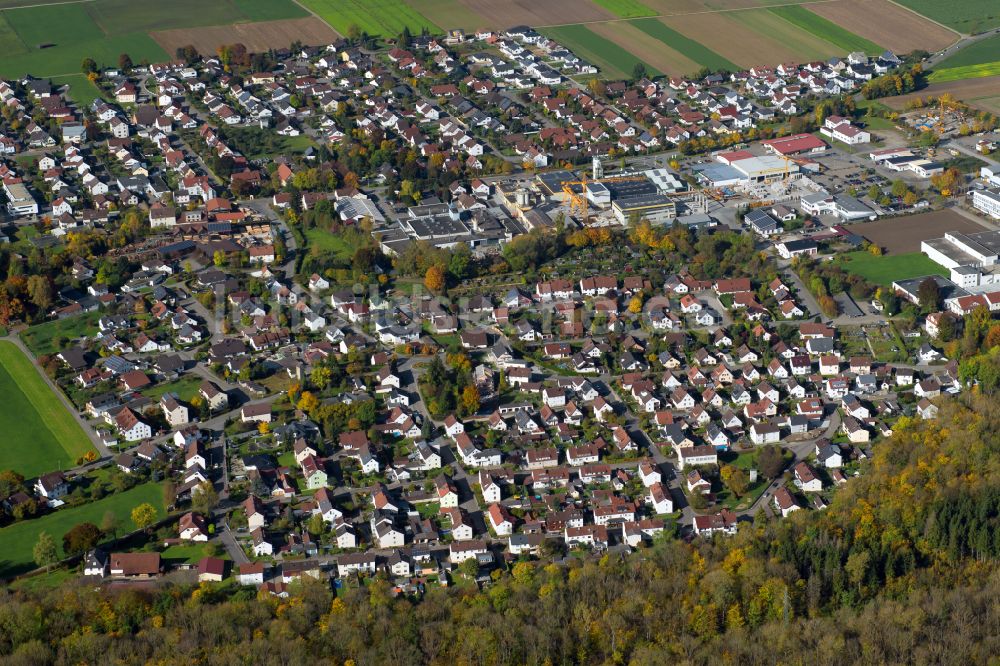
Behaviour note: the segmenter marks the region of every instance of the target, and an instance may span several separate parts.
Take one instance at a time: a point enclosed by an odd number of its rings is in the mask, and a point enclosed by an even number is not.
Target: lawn
[[[97,322],[102,314],[96,312],[92,312],[63,319],[54,320],[33,326],[27,329],[20,334],[22,340],[32,353],[37,357],[42,355],[56,353],[63,348],[57,344],[58,337],[73,340],[83,337],[88,337],[96,335],[98,331]]]
[[[208,556],[210,549],[208,543],[192,543],[181,545],[172,545],[161,552],[161,559],[169,561],[172,564],[195,564],[203,558]],[[228,555],[223,554],[219,559],[229,559]]]
[[[434,31],[441,32],[440,28],[412,7],[399,0],[302,0],[301,4],[319,16],[338,32],[346,36],[352,26],[372,35],[378,35],[384,38],[395,37],[407,26],[413,34],[419,34],[424,27]]]
[[[605,78],[616,79],[630,79],[636,64],[642,62],[639,58],[613,42],[595,33],[584,25],[568,25],[543,29],[542,32],[568,47],[578,56],[589,61],[600,69]],[[658,71],[646,64],[648,75],[659,75]]]
[[[40,532],[47,531],[56,542],[61,553],[62,536],[73,527],[83,522],[90,522],[100,525],[106,512],[113,512],[126,531],[134,528],[130,516],[132,508],[146,501],[157,508],[158,517],[166,516],[162,501],[162,483],[147,483],[81,506],[59,510],[39,518],[26,520],[0,529],[0,541],[5,547],[0,564],[0,577],[9,577],[35,568],[32,551]]]
[[[768,10],[800,28],[839,47],[846,53],[857,51],[862,51],[869,54],[879,54],[883,52],[884,48],[860,36],[853,33],[800,5],[789,5],[769,8]]]
[[[165,393],[172,392],[176,394],[181,401],[188,402],[197,394],[198,388],[204,380],[199,376],[191,374],[183,377],[175,381],[156,385],[142,392],[142,394],[154,401],[158,401]]]
[[[81,73],[58,77],[53,77],[53,84],[57,86],[68,85],[69,87],[68,96],[81,106],[89,106],[92,101],[97,98],[102,97],[101,92],[96,85],[89,80],[86,76]]]
[[[948,277],[949,273],[946,269],[919,252],[904,254],[876,257],[865,251],[857,251],[842,255],[841,261],[845,270],[863,277],[874,284],[883,285],[889,285],[894,281],[934,274]]]
[[[991,28],[1000,27],[1000,15],[995,0],[962,0],[958,2],[943,2],[939,0],[898,0],[899,4],[927,17],[962,33],[973,34],[985,31]]]
[[[328,231],[316,228],[311,228],[305,231],[305,234],[309,247],[314,247],[324,252],[333,252],[345,259],[351,259],[360,246],[350,236],[332,233]]]
[[[644,19],[630,22],[636,27],[702,65],[714,71],[724,70],[729,71],[737,71],[742,69],[714,51],[676,31],[659,20],[653,19]]]
[[[0,393],[4,398],[0,414],[0,431],[5,434],[4,452],[0,457],[0,469],[12,469],[30,478],[44,472],[72,467],[77,459],[92,450],[91,440],[40,376],[38,371],[17,346],[8,341],[0,341]]]
[[[632,18],[653,16],[658,13],[637,0],[593,0],[594,3],[621,18]]]

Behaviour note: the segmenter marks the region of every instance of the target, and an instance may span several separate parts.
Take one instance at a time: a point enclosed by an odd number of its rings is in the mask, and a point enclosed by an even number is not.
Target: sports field
[[[148,502],[157,508],[159,519],[166,516],[163,504],[162,483],[147,483],[78,507],[61,509],[39,518],[26,520],[0,529],[0,542],[5,546],[3,554],[0,558],[0,577],[9,577],[35,568],[32,551],[40,533],[44,531],[48,532],[56,542],[58,551],[62,555],[62,536],[77,524],[88,521],[100,526],[106,512],[114,512],[124,532],[129,532],[135,529],[130,517],[131,511],[137,505]]]
[[[946,269],[919,252],[904,254],[875,257],[866,251],[859,251],[842,255],[843,266],[846,271],[859,275],[875,285],[889,285],[894,281],[933,274],[948,277],[949,273]]]
[[[302,0],[301,4],[322,18],[341,34],[348,34],[352,25],[371,35],[378,35],[384,37],[396,37],[407,26],[413,34],[419,34],[424,27],[439,32],[443,30],[414,8],[401,0]]]
[[[55,470],[73,467],[77,459],[93,449],[90,439],[57,397],[39,375],[38,371],[17,346],[8,341],[0,341],[0,395],[4,396],[0,408],[0,430],[4,435],[0,458],[0,469],[12,469],[28,477]]]
[[[239,24],[263,21],[306,18],[309,14],[291,0],[172,0],[168,3],[157,0],[95,0],[88,2],[43,5],[29,0],[16,3],[0,0],[0,50],[4,55],[0,60],[0,77],[18,77],[28,73],[38,76],[63,76],[80,73],[82,59],[93,58],[100,65],[116,65],[120,54],[127,53],[135,63],[164,61],[173,57],[151,38],[149,31]],[[239,36],[234,32],[234,42]]]

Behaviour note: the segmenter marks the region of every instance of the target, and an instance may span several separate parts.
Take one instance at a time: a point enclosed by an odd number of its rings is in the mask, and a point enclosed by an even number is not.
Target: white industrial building
[[[926,240],[921,243],[921,251],[931,259],[949,270],[951,281],[964,288],[976,287],[997,284],[1000,280],[1000,275],[995,271],[1000,255],[1000,232],[989,231],[972,234],[965,234],[957,232],[947,232],[942,238]]]
[[[877,218],[877,214],[871,209],[853,197],[842,195],[832,195],[825,193],[817,193],[803,196],[800,203],[802,211],[810,215],[832,214],[845,221],[866,220],[873,220]]]
[[[1000,192],[993,190],[973,190],[971,193],[973,207],[995,219],[1000,219]]]
[[[14,182],[10,183],[4,182],[3,187],[7,200],[7,208],[11,215],[20,216],[37,215],[39,210],[37,203],[23,183],[19,182]]]

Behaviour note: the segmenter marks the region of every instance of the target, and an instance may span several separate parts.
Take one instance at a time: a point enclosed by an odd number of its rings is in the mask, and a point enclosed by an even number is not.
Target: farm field
[[[485,19],[484,26],[499,29],[524,24],[538,28],[576,23],[603,21],[616,18],[612,13],[587,0],[546,0],[542,2],[535,0],[459,0],[462,4]]]
[[[765,64],[769,65],[816,58],[814,49],[809,49],[810,54],[805,54],[776,38],[756,31],[749,23],[759,23],[759,19],[748,19],[744,16],[752,11],[671,16],[662,20],[667,26],[695,41],[741,67],[748,67]],[[772,14],[772,21],[785,23],[791,29],[796,29]],[[832,45],[827,45],[829,50],[833,49]]]
[[[812,34],[833,44],[843,52],[863,51],[871,55],[880,54],[885,49],[878,44],[853,33],[825,18],[800,5],[770,7],[770,12]]]
[[[641,19],[630,23],[636,27],[669,47],[677,50],[691,60],[714,71],[725,70],[733,71],[739,69],[737,65],[696,41],[690,39],[674,30],[658,19]],[[684,73],[692,73],[688,69]],[[673,74],[678,72],[667,71]]]
[[[949,209],[908,216],[882,219],[874,222],[849,225],[848,230],[862,236],[885,250],[888,255],[900,255],[919,252],[921,241],[943,236],[945,232],[954,231],[965,233],[976,233],[986,231],[985,228]]]
[[[939,0],[898,0],[900,4],[931,19],[963,33],[970,34],[982,32],[991,28],[1000,27],[1000,9],[994,0],[962,0],[958,2],[943,2]]]
[[[470,9],[458,0],[407,0],[408,3],[419,11],[421,15],[425,17],[434,24],[446,30],[454,28],[461,28],[468,31],[488,27],[488,23],[484,17]]]
[[[779,43],[795,54],[794,61],[825,59],[834,56],[846,56],[847,50],[825,39],[806,30],[769,9],[738,11],[726,14],[759,35],[766,36]],[[773,61],[768,64],[775,64],[780,61]],[[730,34],[730,40],[734,35]]]
[[[6,545],[0,568],[0,577],[8,577],[34,569],[32,550],[40,532],[46,531],[53,537],[62,556],[62,536],[73,527],[82,522],[90,522],[100,525],[106,512],[113,512],[125,530],[129,531],[134,528],[130,516],[131,511],[136,505],[147,502],[153,505],[161,518],[166,515],[162,501],[162,483],[147,483],[81,506],[59,510],[39,518],[23,521],[0,529],[0,542]]]
[[[656,12],[649,7],[636,0],[593,0],[593,2],[619,17],[624,18],[636,18],[656,15]]]
[[[966,100],[965,101],[976,108],[996,114],[1000,116],[1000,95],[993,95],[995,96],[990,96]]]
[[[937,81],[916,92],[903,95],[884,98],[879,101],[896,110],[902,110],[911,99],[937,97],[945,93],[949,93],[959,100],[973,100],[979,98],[995,96],[1000,89],[1000,75],[985,77],[947,81]]]
[[[10,9],[15,3],[0,0],[0,49],[5,56],[0,62],[0,76],[17,77],[29,73],[38,76],[62,76],[79,73],[82,60],[90,56],[101,65],[117,64],[119,54],[128,53],[135,63],[165,61],[172,55],[151,38],[149,31],[214,25],[229,26],[268,19],[296,19],[309,20],[306,12],[291,0],[220,0],[208,3],[197,0],[175,0],[165,3],[154,0],[108,0]],[[278,36],[283,37],[292,33],[278,31]],[[39,4],[21,1],[20,5]]]
[[[265,51],[272,48],[284,48],[297,41],[310,45],[321,45],[330,43],[338,39],[339,34],[323,21],[315,17],[213,26],[174,29],[152,32],[150,36],[168,53],[174,53],[177,48],[192,45],[203,55],[214,54],[220,45],[239,42],[245,45],[249,51]]]
[[[662,41],[642,30],[631,22],[622,21],[612,23],[592,24],[587,27],[595,33],[618,44],[654,69],[672,75],[687,75],[698,71],[702,67],[699,63],[691,59],[689,55],[670,47]]]
[[[941,83],[994,76],[1000,74],[1000,61],[956,67],[944,69],[935,69],[926,79],[931,83]]]
[[[847,271],[858,275],[877,285],[889,285],[894,281],[934,274],[946,277],[950,274],[946,269],[919,252],[876,257],[864,250],[841,255],[842,267]]]
[[[852,33],[888,48],[898,54],[908,53],[916,49],[937,51],[955,42],[959,38],[956,33],[888,0],[839,0],[835,2],[819,2],[808,5],[808,10],[831,21]]]
[[[542,29],[544,33],[570,48],[573,52],[597,66],[601,71],[602,76],[609,78],[630,78],[634,65],[642,60],[611,40],[602,37],[585,25],[571,25]],[[651,74],[660,74],[657,69],[649,65],[646,70]]]
[[[5,444],[0,455],[0,469],[13,469],[29,478],[45,472],[73,467],[77,459],[92,449],[90,439],[39,375],[39,371],[17,346],[8,341],[0,341],[0,393],[4,398],[0,411],[0,430],[5,436]]]
[[[978,78],[1000,74],[1000,35],[993,35],[962,49],[938,64],[928,78],[930,82],[945,82],[971,78]]]
[[[347,34],[352,24],[367,33],[384,37],[396,37],[406,26],[414,33],[418,34],[424,27],[439,31],[443,30],[411,6],[406,4],[401,0],[302,0],[301,4],[316,14],[341,34]]]

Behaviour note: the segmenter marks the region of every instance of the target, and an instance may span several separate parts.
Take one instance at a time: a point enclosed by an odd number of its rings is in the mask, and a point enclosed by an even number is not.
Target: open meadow
[[[377,35],[384,38],[395,37],[408,27],[413,34],[419,34],[424,27],[437,32],[446,29],[437,25],[424,16],[413,6],[407,4],[401,0],[302,0],[301,4],[313,12],[329,24],[339,33],[347,35],[352,25],[371,35]]]
[[[77,459],[93,449],[91,441],[81,427],[39,375],[39,371],[17,346],[8,341],[0,341],[0,395],[4,396],[0,409],[0,432],[4,432],[4,443],[0,453],[0,469],[13,469],[29,478],[45,472],[74,467]]]
[[[930,259],[920,252],[876,257],[864,250],[845,254],[839,257],[843,267],[847,272],[857,274],[874,284],[886,286],[897,280],[909,279],[933,274],[948,277],[948,271],[943,267]]]
[[[0,51],[5,55],[0,60],[0,77],[18,77],[27,74],[38,76],[65,76],[79,73],[82,60],[91,57],[100,65],[116,65],[120,54],[127,53],[135,63],[164,61],[173,57],[173,52],[164,48],[149,34],[153,31],[218,26],[230,37],[228,44],[240,40],[238,27],[247,24],[267,25],[261,21],[316,20],[292,0],[172,0],[168,4],[157,0],[98,0],[67,4],[17,3],[0,0]],[[308,30],[284,31],[279,26],[271,31],[275,39],[291,37],[306,41],[311,35]]]
[[[19,522],[0,529],[0,542],[6,546],[0,557],[0,577],[9,577],[35,568],[32,551],[40,533],[46,530],[56,542],[58,550],[62,556],[62,536],[73,527],[83,522],[91,522],[99,526],[107,512],[113,513],[122,527],[122,532],[128,532],[134,529],[130,516],[132,508],[142,503],[149,503],[157,509],[158,519],[166,515],[163,503],[162,483],[146,483],[77,507],[64,508],[44,516]]]

